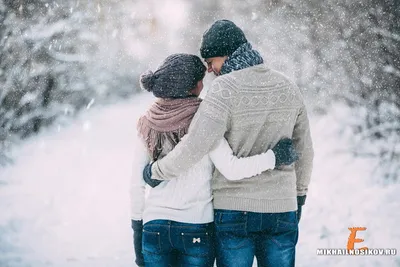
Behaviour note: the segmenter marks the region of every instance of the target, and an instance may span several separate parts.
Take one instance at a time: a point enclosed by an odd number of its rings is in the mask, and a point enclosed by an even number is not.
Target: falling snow
[[[367,0],[363,1],[330,0],[324,1],[242,1],[186,0],[94,1],[62,0],[0,1],[0,267],[45,266],[132,266],[133,256],[128,207],[128,182],[135,154],[134,124],[137,118],[153,100],[150,96],[140,94],[138,78],[141,73],[156,66],[169,54],[179,52],[199,54],[201,35],[214,20],[224,18],[232,20],[242,28],[255,49],[259,50],[266,63],[295,81],[303,92],[310,116],[316,152],[315,169],[301,224],[296,266],[400,266],[400,257],[340,257],[316,256],[316,248],[341,248],[346,245],[349,226],[366,226],[365,245],[376,248],[400,248],[400,231],[396,229],[400,216],[399,180],[400,176],[400,5],[396,0],[380,1]],[[206,75],[204,95],[214,76]]]

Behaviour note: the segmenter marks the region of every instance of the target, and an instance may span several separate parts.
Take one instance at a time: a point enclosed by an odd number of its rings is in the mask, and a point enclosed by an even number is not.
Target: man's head
[[[241,29],[235,25],[232,21],[226,20],[218,20],[204,33],[202,38],[200,50],[201,55],[207,63],[208,67],[208,72],[213,72],[218,75],[225,60],[238,48],[243,44],[247,42],[245,35]]]

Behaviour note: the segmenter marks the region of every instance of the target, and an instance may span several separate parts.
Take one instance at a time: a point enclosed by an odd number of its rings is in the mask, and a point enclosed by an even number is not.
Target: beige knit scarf
[[[172,149],[188,131],[191,122],[201,102],[201,99],[197,97],[187,97],[189,98],[171,99],[157,99],[144,116],[140,117],[137,127],[140,136],[144,141],[149,153],[153,160],[156,160],[170,151],[163,151],[163,148],[168,147]]]

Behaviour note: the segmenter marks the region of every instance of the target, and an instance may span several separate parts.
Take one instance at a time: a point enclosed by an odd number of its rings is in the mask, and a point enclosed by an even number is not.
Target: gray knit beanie
[[[231,21],[227,20],[218,20],[212,24],[212,25],[203,35],[201,43],[200,51],[202,58],[209,58],[216,57],[229,56],[237,49],[242,45],[247,42],[247,40],[243,31]]]
[[[155,72],[149,71],[141,75],[140,80],[140,84],[142,88],[154,94],[154,96],[161,98],[182,98],[187,97],[190,95],[189,91],[195,88],[197,82],[203,79],[205,75],[206,67],[198,56],[187,54],[173,54],[165,59]]]

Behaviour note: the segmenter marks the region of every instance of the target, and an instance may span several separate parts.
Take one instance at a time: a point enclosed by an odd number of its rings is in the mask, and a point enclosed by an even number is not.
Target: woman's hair
[[[191,90],[195,88],[198,82],[203,79],[205,75],[206,67],[198,56],[187,54],[174,54],[167,57],[162,63],[154,72],[149,70],[140,76],[140,85],[145,90],[153,93],[156,97],[163,98],[184,98],[189,96]]]

